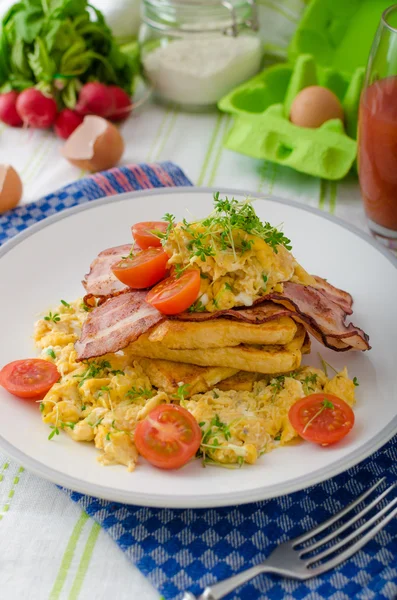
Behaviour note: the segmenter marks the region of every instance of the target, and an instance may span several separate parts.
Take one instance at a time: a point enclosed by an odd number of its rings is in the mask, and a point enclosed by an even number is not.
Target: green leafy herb
[[[208,442],[212,436],[222,434],[226,441],[231,437],[230,427],[221,421],[217,413],[212,419],[209,424],[208,429],[204,432],[202,440],[202,445]]]
[[[91,311],[93,307],[88,306],[85,302],[82,302],[80,306],[82,310],[86,311],[84,312],[89,312]]]
[[[45,408],[45,406],[43,402],[40,402],[39,409],[40,407],[40,412],[43,412]]]
[[[304,385],[305,391],[306,393],[314,391],[316,383],[317,383],[318,375],[314,373],[313,374],[307,375],[303,381],[302,382],[303,387]]]
[[[63,305],[67,308],[71,308],[71,305],[67,302],[65,300],[61,299],[61,301],[62,305]]]
[[[134,400],[140,398],[151,399],[154,395],[154,391],[149,389],[132,387],[126,394],[126,395],[130,400]]]
[[[336,374],[338,374],[338,372],[333,366],[326,362],[320,354],[319,352],[318,354],[322,367],[323,370],[327,378],[328,376],[328,372],[327,367],[328,367]]]
[[[357,378],[358,377],[354,377],[352,381],[353,381],[354,386],[357,386],[355,387],[359,386],[359,382]]]
[[[60,321],[60,317],[58,313],[54,313],[54,315],[50,310],[49,314],[44,317],[44,320],[50,322],[50,321],[56,323]]]
[[[59,430],[57,426],[50,426],[51,430],[52,430],[48,437],[48,441],[49,440],[53,439],[55,435],[59,435]]]
[[[74,375],[75,378],[80,378],[80,381],[77,387],[81,387],[87,379],[94,378],[99,376],[103,376],[107,370],[111,370],[111,366],[110,362],[105,360],[99,361],[82,361],[87,365],[87,369],[83,373]]]
[[[86,406],[84,403],[81,407],[81,411],[85,411],[86,410]]]
[[[206,310],[205,305],[200,301],[202,300],[198,300],[189,307],[188,312],[205,312]]]
[[[182,384],[178,386],[178,389],[177,392],[172,396],[182,402],[188,394],[188,390],[190,386],[189,384]]]
[[[106,440],[109,441],[110,441],[110,433],[108,432],[105,437],[106,437]]]
[[[53,358],[54,360],[56,359],[56,355],[53,349],[52,348],[48,348],[46,352],[46,354]]]
[[[232,291],[232,289],[231,285],[227,282],[225,282],[224,287],[227,289],[225,290]]]
[[[262,273],[262,278],[265,285],[265,286],[267,285],[268,277],[267,275],[263,274]]]
[[[117,370],[110,370],[110,374],[115,375],[125,375],[125,372],[123,370],[119,370],[115,369]]]
[[[206,273],[200,272],[200,278],[204,280],[210,279],[209,278],[209,277]]]
[[[322,405],[324,408],[333,409],[334,409],[334,406],[332,402],[326,399],[324,399],[323,403],[322,401]]]
[[[274,441],[280,441],[281,437],[281,434],[280,433],[278,434],[274,437]]]
[[[218,393],[217,394],[216,390],[213,390],[213,395],[214,399],[218,399],[220,397]]]

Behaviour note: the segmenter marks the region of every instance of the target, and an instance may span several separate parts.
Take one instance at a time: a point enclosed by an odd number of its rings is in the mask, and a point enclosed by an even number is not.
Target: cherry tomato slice
[[[132,234],[137,245],[142,249],[146,249],[150,247],[161,247],[161,239],[151,232],[159,232],[164,233],[169,225],[163,221],[150,221],[148,222],[140,222],[132,226]]]
[[[202,435],[199,425],[191,414],[186,409],[177,405],[164,404],[157,407],[143,420],[138,423],[135,432],[135,444],[139,453],[155,466],[164,469],[176,469],[187,463],[196,453],[200,446]]]
[[[336,443],[348,434],[353,427],[355,418],[351,407],[343,400],[333,395],[322,393],[316,393],[298,400],[289,410],[289,419],[292,425],[299,435],[306,440],[325,446]]]
[[[39,399],[44,397],[51,387],[55,383],[59,380],[60,376],[56,366],[51,362],[41,359],[26,359],[24,360],[17,360],[7,364],[3,368],[0,372],[0,385],[13,395],[23,398]]]
[[[178,278],[174,275],[161,282],[149,292],[146,299],[148,303],[152,305],[164,314],[171,315],[181,313],[192,305],[196,300],[200,290],[200,275],[198,270],[192,269],[186,271]]]
[[[138,253],[134,256],[123,259],[111,268],[115,276],[126,285],[135,289],[143,289],[151,287],[165,277],[167,270],[168,254],[161,248],[149,248]]]

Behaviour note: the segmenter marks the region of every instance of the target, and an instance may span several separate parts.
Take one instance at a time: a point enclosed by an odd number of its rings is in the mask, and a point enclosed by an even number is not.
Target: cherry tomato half
[[[113,265],[112,270],[115,276],[126,285],[135,289],[143,289],[151,287],[165,277],[167,270],[168,254],[161,248],[149,248],[131,257],[128,257]]]
[[[165,469],[176,469],[187,463],[196,453],[200,446],[202,435],[199,425],[191,414],[185,409],[177,405],[162,404],[150,412],[148,416],[137,424],[134,439],[138,452],[152,464],[157,467]]]
[[[186,271],[178,278],[174,275],[161,282],[149,292],[146,299],[148,303],[152,305],[163,314],[171,315],[181,313],[192,305],[196,300],[200,290],[200,275],[198,270],[192,269]]]
[[[0,373],[0,385],[13,395],[23,398],[39,399],[44,397],[51,387],[55,383],[59,380],[60,376],[56,366],[51,362],[41,359],[27,359],[23,360],[16,360],[4,366]]]
[[[132,234],[137,245],[142,249],[146,249],[150,247],[161,247],[161,239],[156,235],[156,231],[157,232],[165,233],[168,225],[163,221],[150,221],[148,222],[140,222],[132,226]]]
[[[298,400],[289,410],[289,419],[292,425],[299,435],[306,440],[323,445],[329,445],[337,442],[347,435],[354,425],[354,414],[350,406],[343,400],[333,395],[322,393],[316,393]]]

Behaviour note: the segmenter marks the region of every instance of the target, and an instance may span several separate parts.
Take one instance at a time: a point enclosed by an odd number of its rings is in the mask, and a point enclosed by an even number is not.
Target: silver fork
[[[299,580],[305,580],[320,575],[342,563],[358,551],[394,518],[397,514],[397,507],[391,510],[397,503],[397,496],[368,520],[332,545],[304,559],[304,557],[339,537],[345,531],[362,518],[371,510],[395,488],[396,483],[392,484],[388,488],[366,505],[358,513],[352,513],[352,517],[317,541],[298,549],[298,547],[325,531],[342,518],[350,513],[385,481],[384,477],[373,486],[345,508],[317,527],[294,539],[280,544],[265,561],[223,581],[206,588],[197,600],[220,600],[236,588],[262,573],[271,573]],[[190,592],[186,592],[182,600],[196,600]],[[333,558],[323,561],[327,557],[334,554]],[[342,551],[343,546],[348,547]]]

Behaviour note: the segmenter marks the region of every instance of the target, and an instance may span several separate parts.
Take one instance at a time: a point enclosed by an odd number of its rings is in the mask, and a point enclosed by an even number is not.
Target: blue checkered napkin
[[[125,192],[145,189],[178,186],[188,186],[192,185],[190,181],[184,174],[179,167],[170,162],[151,164],[132,165],[115,168],[105,172],[95,174],[77,181],[58,190],[35,202],[21,206],[0,215],[0,245],[33,224],[67,208],[103,197]]]
[[[345,506],[377,481],[381,477],[385,475],[389,483],[397,479],[397,437],[372,456],[346,472],[320,485],[280,498],[236,507],[193,510],[178,510],[147,508],[112,503],[65,490],[83,509],[103,527],[129,557],[159,590],[167,600],[180,600],[183,591],[188,590],[198,595],[206,585],[230,576],[265,559],[279,543],[295,537],[320,523]],[[395,519],[357,554],[338,568],[317,578],[304,582],[299,582],[262,574],[229,596],[228,600],[352,600],[397,599],[397,519]]]
[[[320,523],[354,499],[382,476],[386,476],[389,482],[397,480],[397,437],[374,455],[359,465],[325,483],[291,495],[272,500],[237,507],[202,510],[177,510],[144,508],[107,502],[66,490],[64,491],[105,529],[121,548],[168,600],[179,600],[186,589],[198,594],[208,584],[229,576],[266,558],[277,544],[296,536]],[[229,596],[229,600],[326,600],[364,600],[397,598],[397,520],[394,520],[358,554],[334,571],[304,583],[262,575]],[[181,170],[170,162],[154,165],[138,165],[117,169],[80,180],[35,203],[15,209],[0,217],[0,244],[32,224],[65,208],[106,195],[137,189],[175,185],[191,185]]]

